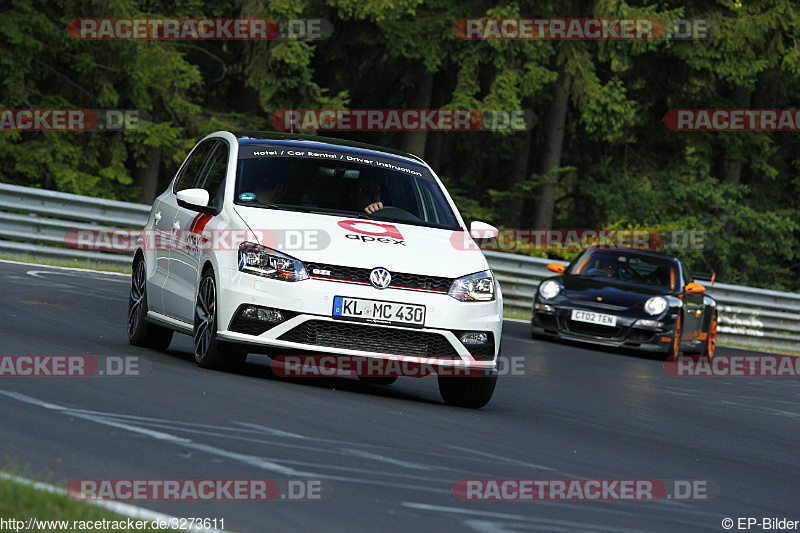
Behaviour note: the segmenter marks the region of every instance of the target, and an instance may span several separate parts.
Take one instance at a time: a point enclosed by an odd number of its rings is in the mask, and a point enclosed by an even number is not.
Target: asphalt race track
[[[141,375],[117,377],[0,377],[0,453],[19,466],[22,475],[63,485],[74,479],[261,479],[322,481],[325,497],[317,500],[253,502],[146,501],[135,504],[178,517],[225,518],[225,531],[505,531],[723,531],[723,518],[800,518],[797,501],[800,490],[800,381],[796,378],[677,378],[667,375],[660,359],[530,339],[525,323],[505,321],[503,355],[524,357],[524,375],[501,376],[493,401],[480,411],[444,406],[433,378],[403,378],[387,388],[347,378],[290,380],[273,377],[264,356],[251,356],[245,373],[232,374],[200,369],[193,363],[189,336],[177,335],[167,353],[130,347],[125,334],[128,277],[3,262],[0,268],[0,355],[92,355],[102,362],[109,357],[137,357]],[[454,483],[466,479],[622,479],[701,480],[720,492],[710,500],[603,501],[463,501],[453,496]],[[721,347],[719,354],[746,353]]]

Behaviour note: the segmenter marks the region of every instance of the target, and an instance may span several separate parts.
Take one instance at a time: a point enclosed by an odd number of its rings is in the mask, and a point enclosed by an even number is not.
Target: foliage
[[[533,109],[540,121],[531,132],[428,133],[427,155],[449,187],[466,220],[532,227],[541,184],[558,176],[553,228],[643,228],[662,231],[705,231],[710,237],[704,250],[675,250],[696,269],[717,271],[719,281],[800,290],[800,137],[790,132],[671,132],[662,119],[669,109],[716,108],[793,109],[800,96],[800,9],[793,0],[646,1],[430,0],[245,0],[233,3],[216,0],[54,0],[43,10],[26,0],[0,2],[0,109],[134,109],[143,112],[140,130],[109,132],[0,132],[0,181],[131,201],[139,195],[138,171],[158,160],[160,189],[166,185],[191,147],[202,136],[219,129],[268,130],[273,111],[290,108],[414,108],[422,73],[433,74],[431,107],[486,110]],[[335,33],[327,40],[224,41],[95,41],[70,38],[65,29],[71,19],[81,17],[203,17],[327,18]],[[453,22],[468,17],[708,18],[714,31],[709,39],[632,41],[464,40],[454,35]],[[569,73],[569,102],[559,165],[543,177],[540,165],[547,142],[558,133],[545,127],[554,85],[561,73]],[[398,148],[402,146],[402,134],[391,132],[343,132],[338,136]]]

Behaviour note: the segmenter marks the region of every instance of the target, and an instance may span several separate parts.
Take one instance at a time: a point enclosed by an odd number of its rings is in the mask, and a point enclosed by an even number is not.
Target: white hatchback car
[[[487,262],[470,237],[497,235],[496,228],[474,221],[469,232],[451,198],[431,168],[417,156],[351,142],[286,134],[237,136],[229,132],[216,132],[202,139],[187,157],[167,190],[156,199],[134,256],[128,318],[128,336],[131,344],[165,350],[175,331],[193,335],[196,362],[203,367],[225,368],[243,364],[248,353],[289,354],[307,351],[388,361],[401,355],[404,361],[436,362],[440,369],[467,364],[482,369],[465,377],[437,371],[440,393],[447,404],[480,408],[489,401],[495,389],[503,312],[501,290]],[[395,377],[372,378],[372,382],[391,383]]]

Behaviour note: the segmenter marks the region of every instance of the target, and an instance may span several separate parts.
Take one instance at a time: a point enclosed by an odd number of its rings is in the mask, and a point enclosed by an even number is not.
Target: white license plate
[[[573,321],[577,321],[608,326],[615,326],[617,318],[616,316],[597,313],[589,311],[579,310],[572,310],[571,318]]]
[[[420,305],[355,298],[335,296],[332,314],[334,318],[383,324],[417,327],[423,327],[425,322],[425,306]]]

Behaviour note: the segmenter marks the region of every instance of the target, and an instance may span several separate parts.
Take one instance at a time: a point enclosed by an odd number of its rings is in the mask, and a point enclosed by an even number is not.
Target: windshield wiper
[[[270,208],[268,209],[284,210],[302,212],[308,213],[311,212],[311,208],[308,207],[296,206],[285,204],[268,203],[256,202],[252,202],[247,204],[239,204],[241,205],[261,207]]]

